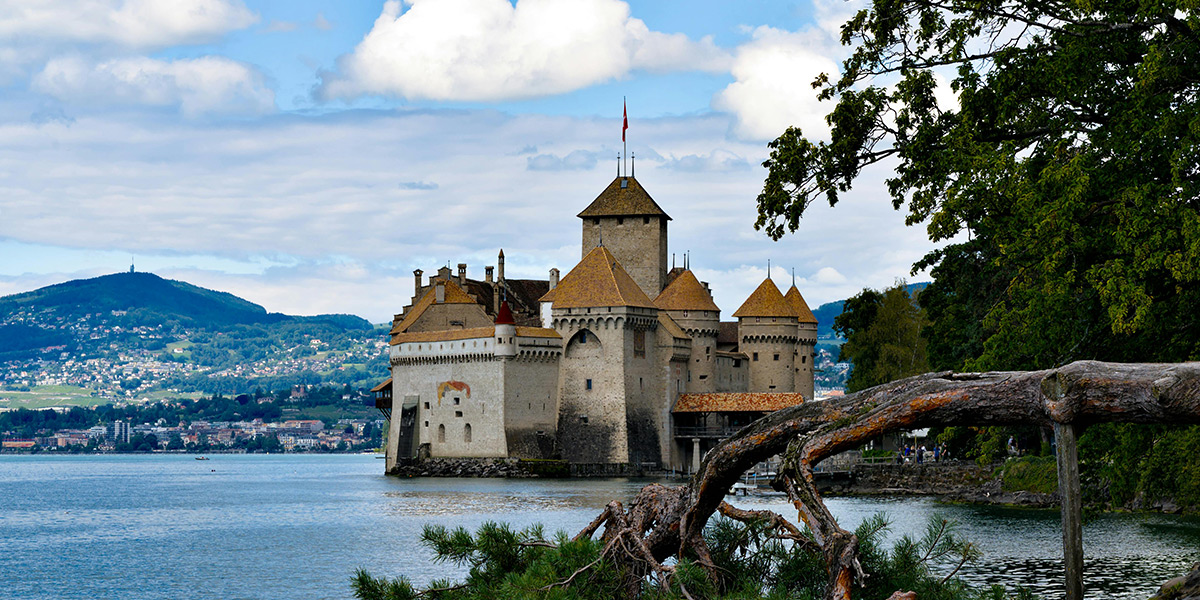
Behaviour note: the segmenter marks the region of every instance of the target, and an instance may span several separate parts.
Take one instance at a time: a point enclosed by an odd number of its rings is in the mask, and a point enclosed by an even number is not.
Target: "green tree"
[[[930,268],[934,281],[921,295],[932,324],[927,328],[931,367],[962,370],[1041,369],[1080,359],[1139,362],[1197,360],[1200,351],[1200,235],[1200,9],[1193,0],[1069,3],[1002,0],[932,2],[877,0],[843,25],[842,42],[855,48],[840,72],[814,81],[819,97],[835,102],[828,116],[830,140],[813,142],[793,127],[772,142],[756,225],[776,239],[797,228],[806,208],[820,197],[835,205],[867,165],[880,164],[895,167],[886,188],[909,225],[924,224],[932,242],[968,237],[929,254],[913,268]],[[1197,435],[1195,429],[1158,428],[1137,434],[1123,424],[1084,435],[1079,444],[1096,476],[1106,478],[1092,489],[1108,489],[1115,504],[1140,492],[1149,496],[1193,497],[1200,480],[1181,448]],[[1172,465],[1191,474],[1142,480],[1124,471],[1130,465]]]
[[[841,348],[839,360],[848,360],[854,364],[846,389],[852,392],[913,375],[929,371],[926,355],[926,341],[921,332],[929,321],[914,297],[910,296],[904,283],[900,283],[881,292],[865,288],[859,295],[846,300],[843,312],[835,318],[834,329],[848,340]]]

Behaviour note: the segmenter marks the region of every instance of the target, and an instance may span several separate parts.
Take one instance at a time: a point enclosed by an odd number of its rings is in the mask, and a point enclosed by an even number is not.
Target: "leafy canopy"
[[[813,83],[820,97],[837,101],[828,118],[832,139],[814,142],[792,127],[773,142],[756,225],[776,239],[796,229],[807,205],[822,196],[834,205],[865,167],[879,162],[895,168],[886,185],[895,208],[907,210],[907,224],[924,223],[932,241],[946,241],[965,232],[970,239],[932,253],[916,267],[934,267],[930,314],[950,336],[929,351],[936,360],[963,362],[933,366],[955,368],[1043,368],[1079,358],[1122,359],[1151,347],[1162,360],[1196,357],[1200,330],[1191,308],[1200,298],[1200,1],[1165,1],[917,0],[878,0],[843,25],[842,42],[855,47],[837,78],[823,76]],[[948,84],[958,102],[938,102],[937,90]]]

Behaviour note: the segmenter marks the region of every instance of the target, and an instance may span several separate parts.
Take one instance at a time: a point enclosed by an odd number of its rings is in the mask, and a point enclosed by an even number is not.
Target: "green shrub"
[[[719,580],[714,582],[700,566],[686,558],[679,560],[666,587],[648,573],[640,578],[640,596],[633,596],[625,586],[625,567],[601,558],[602,542],[590,539],[572,540],[560,532],[552,543],[544,539],[540,525],[516,532],[507,525],[487,522],[473,535],[463,528],[450,530],[442,526],[425,526],[421,543],[435,551],[435,562],[448,561],[471,569],[461,584],[439,579],[418,592],[404,576],[394,580],[378,579],[359,569],[351,580],[352,591],[359,600],[411,600],[417,597],[451,600],[529,599],[548,600],[604,600],[636,597],[642,600],[715,599],[731,600],[752,598],[818,600],[828,585],[824,556],[811,545],[781,540],[762,522],[746,523],[716,517],[704,532]],[[959,536],[954,522],[934,515],[920,540],[905,536],[889,549],[881,545],[889,523],[883,515],[874,515],[857,528],[860,563],[869,576],[864,587],[854,587],[854,600],[883,600],[897,590],[913,590],[923,600],[1033,600],[1031,593],[1018,589],[1015,596],[998,586],[973,590],[955,576],[962,566],[980,556],[976,546]]]
[[[1009,492],[1020,491],[1027,491],[1048,494],[1054,493],[1058,490],[1057,467],[1056,457],[1052,456],[1027,456],[1007,460],[1001,468],[1002,489]]]

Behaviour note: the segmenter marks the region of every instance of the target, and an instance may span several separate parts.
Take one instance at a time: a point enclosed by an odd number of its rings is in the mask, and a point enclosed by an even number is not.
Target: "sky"
[[[624,102],[629,114],[628,145],[639,181],[670,216],[669,249],[709,283],[726,319],[769,273],[784,291],[794,278],[811,307],[909,278],[911,265],[933,247],[921,226],[907,227],[885,192],[886,164],[869,168],[836,207],[814,202],[796,232],[775,242],[753,228],[769,142],[793,124],[813,139],[828,139],[824,116],[833,105],[817,101],[810,83],[820,72],[835,73],[850,49],[839,45],[839,25],[859,8],[857,1],[535,0],[430,0],[331,2],[299,0],[0,0],[0,296],[135,268],[241,296],[274,312],[293,314],[349,313],[386,323],[411,300],[414,270],[467,263],[469,277],[480,279],[503,248],[508,278],[546,278],[550,267],[566,272],[580,260],[580,221],[576,216],[616,177]]]

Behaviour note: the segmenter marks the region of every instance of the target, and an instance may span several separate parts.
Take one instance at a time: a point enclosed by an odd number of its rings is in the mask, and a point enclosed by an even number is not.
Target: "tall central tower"
[[[578,217],[582,219],[582,256],[586,256],[601,244],[612,254],[648,297],[655,299],[664,288],[667,269],[667,229],[670,218],[633,176],[618,176]]]

